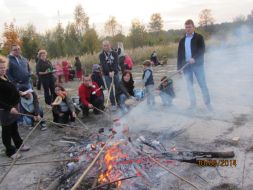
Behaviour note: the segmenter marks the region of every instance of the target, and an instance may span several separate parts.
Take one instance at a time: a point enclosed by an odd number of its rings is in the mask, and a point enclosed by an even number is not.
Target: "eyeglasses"
[[[19,51],[20,49],[21,48],[17,48],[13,49],[13,51]]]

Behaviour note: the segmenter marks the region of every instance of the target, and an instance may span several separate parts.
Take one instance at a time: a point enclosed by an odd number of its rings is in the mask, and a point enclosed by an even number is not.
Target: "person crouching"
[[[133,74],[129,71],[125,71],[122,76],[122,78],[118,89],[117,90],[117,97],[119,104],[119,105],[121,109],[124,113],[128,112],[128,109],[125,103],[126,100],[130,98],[135,99],[134,96],[134,83],[132,75]]]
[[[24,114],[28,114],[26,115],[28,116],[22,115],[21,118],[21,124],[32,127],[29,129],[32,129],[34,125],[34,122],[37,121],[41,120],[42,117],[43,119],[43,111],[41,107],[40,108],[39,103],[37,95],[32,89],[30,89],[26,86],[21,86],[19,89],[19,93],[21,97],[20,102],[20,112]],[[47,128],[45,121],[41,121],[40,124],[40,129],[44,132]],[[30,116],[27,115],[32,115]]]
[[[161,78],[161,83],[158,88],[160,96],[162,100],[164,106],[170,106],[172,105],[172,101],[175,96],[175,94],[173,86],[173,80],[168,78],[165,76]]]
[[[63,87],[58,85],[58,86],[55,87],[55,91],[56,97],[53,103],[52,103],[53,121],[57,123],[66,124],[70,122],[72,126],[74,121],[75,122],[76,115],[74,105],[70,98],[68,97],[66,92],[64,88]]]
[[[98,114],[102,113],[98,110],[103,110],[104,108],[104,96],[103,96],[101,87],[98,86],[96,82],[92,82],[90,75],[86,75],[83,77],[83,81],[79,88],[79,92],[78,92],[80,100],[81,106],[83,113],[84,116],[88,116],[89,110],[89,109],[93,109],[94,114]]]

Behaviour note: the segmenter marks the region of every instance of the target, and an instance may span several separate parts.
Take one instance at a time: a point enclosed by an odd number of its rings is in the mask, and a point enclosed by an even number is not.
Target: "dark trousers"
[[[37,85],[36,83],[37,90],[41,90],[41,81],[40,76],[37,76]]]
[[[55,87],[54,82],[54,80],[53,76],[44,76],[46,77],[41,77],[41,81],[43,86],[44,91],[45,103],[49,105],[51,105],[54,94]]]
[[[93,106],[99,109],[103,110],[104,108],[104,96],[98,96],[100,97],[95,96],[91,96],[90,100],[89,101]],[[90,107],[89,109],[88,106],[85,105],[81,103],[81,105],[80,106],[83,112],[83,115],[88,115]],[[97,114],[100,112],[96,109],[94,109],[94,113]]]
[[[17,123],[15,120],[15,122],[7,126],[8,125],[2,125],[2,139],[3,143],[6,148],[6,155],[10,157],[11,156],[14,154],[15,154],[16,150],[17,149],[21,146],[22,142],[23,142],[19,134],[18,129]],[[11,140],[13,140],[15,147],[12,144]]]
[[[75,121],[75,119],[72,115],[72,112],[70,111],[66,112],[63,112],[63,114],[61,117],[58,113],[54,113],[53,111],[53,121],[57,123],[66,124],[70,122],[68,121],[73,122]]]

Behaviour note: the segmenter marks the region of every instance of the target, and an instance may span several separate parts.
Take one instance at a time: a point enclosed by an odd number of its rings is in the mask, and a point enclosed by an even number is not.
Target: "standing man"
[[[196,107],[196,98],[195,93],[193,87],[193,74],[194,74],[201,90],[205,105],[210,112],[212,109],[210,102],[210,98],[208,89],[206,84],[204,68],[204,59],[205,45],[204,41],[203,36],[195,32],[194,22],[190,19],[185,22],[185,29],[186,35],[181,39],[179,43],[178,50],[177,69],[179,70],[187,63],[189,63],[189,65],[185,67],[183,71],[187,85],[187,89],[189,94],[190,100],[190,105],[189,109],[193,111]]]
[[[18,89],[19,87],[24,85],[28,87],[28,88],[32,88],[30,81],[31,74],[29,64],[27,59],[21,56],[21,50],[19,45],[15,44],[11,46],[11,51],[8,57],[9,59],[9,66],[7,71],[7,75],[9,79],[17,88]]]
[[[115,89],[118,89],[119,83],[119,77],[118,73],[119,71],[118,60],[118,56],[117,52],[113,51],[109,42],[109,41],[105,40],[107,41],[103,41],[102,46],[103,44],[103,50],[100,54],[99,56],[101,68],[102,68],[103,75],[105,79],[107,88],[109,89],[112,83],[113,80],[114,82],[114,88],[113,85],[110,94],[110,100],[112,107],[112,111],[116,111],[117,108],[116,103],[116,99],[115,95],[116,95]]]

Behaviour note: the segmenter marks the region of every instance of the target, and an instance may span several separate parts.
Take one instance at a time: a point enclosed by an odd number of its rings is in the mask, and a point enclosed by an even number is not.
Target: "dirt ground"
[[[134,139],[141,135],[148,136],[161,140],[169,147],[175,146],[178,150],[211,151],[235,151],[235,157],[227,160],[236,160],[236,166],[212,167],[202,167],[191,164],[178,162],[176,165],[171,165],[170,169],[179,174],[195,184],[201,189],[242,189],[249,190],[253,189],[253,184],[252,180],[253,172],[252,168],[253,160],[253,132],[252,128],[253,124],[252,110],[253,96],[253,71],[251,63],[252,46],[245,47],[221,49],[209,51],[206,56],[206,68],[207,82],[211,96],[214,112],[211,113],[206,110],[203,102],[199,88],[195,83],[198,104],[198,108],[196,112],[192,113],[187,112],[186,109],[189,103],[185,84],[182,76],[175,76],[174,81],[176,96],[173,102],[173,106],[169,108],[162,106],[159,96],[156,96],[156,105],[151,111],[147,106],[145,101],[141,103],[122,119],[129,124],[130,132],[130,136]],[[59,128],[49,124],[49,129],[44,132],[36,130],[29,139],[27,144],[31,145],[31,151],[23,153],[22,161],[26,162],[41,161],[69,158],[69,154],[64,153],[69,144],[63,140],[65,136],[87,139],[87,134],[83,127],[76,121],[77,125],[74,129],[69,127]],[[43,187],[58,176],[63,168],[58,168],[62,163],[45,163],[43,164],[21,165],[14,166],[4,181],[0,186],[0,189],[11,190],[26,190],[35,189],[39,180],[40,182],[40,187]],[[170,189],[193,189],[192,187],[173,176],[161,170],[159,174],[163,180],[159,185],[159,189],[165,190]],[[101,127],[110,127],[110,122],[107,116],[103,115],[95,116],[91,113],[89,117],[81,120],[93,131],[97,131]],[[154,68],[154,74],[157,84],[162,75],[173,73],[176,69],[175,64],[176,60],[169,60],[167,65]],[[4,148],[1,142],[0,147],[1,151],[0,160],[0,174],[2,175],[7,171],[8,167],[1,166],[4,163],[12,161],[4,155]],[[78,84],[78,81],[67,83],[66,86],[70,94],[75,95]],[[143,74],[140,66],[135,66],[133,74],[137,84]],[[23,127],[19,129],[23,138],[29,133],[29,129]],[[233,136],[241,138],[237,143],[232,140]],[[51,119],[50,111],[45,117]]]

